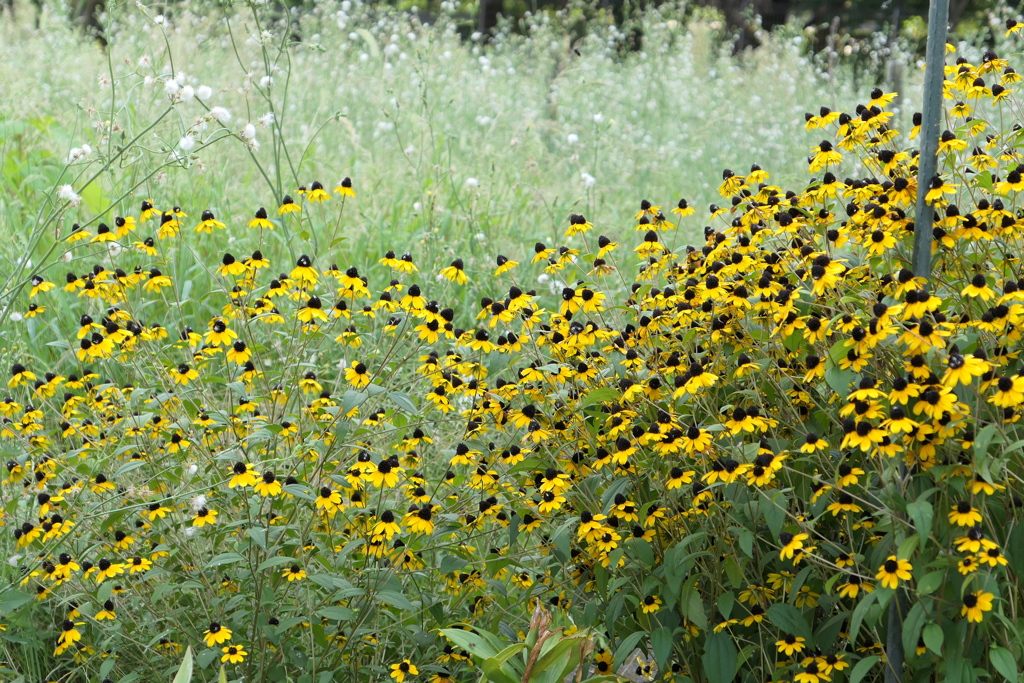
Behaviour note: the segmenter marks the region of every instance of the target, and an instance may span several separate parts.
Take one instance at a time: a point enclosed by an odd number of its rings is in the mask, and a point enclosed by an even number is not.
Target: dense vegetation
[[[3,123],[5,248],[12,257],[0,290],[0,364],[8,374],[0,408],[0,450],[6,469],[0,491],[0,639],[5,677],[18,681],[165,680],[179,670],[196,680],[513,681],[607,680],[619,673],[684,681],[881,681],[894,661],[916,679],[1018,678],[1024,534],[1020,519],[1022,239],[1019,64],[966,46],[950,58],[939,176],[917,179],[915,115],[898,109],[896,93],[869,86],[861,98],[783,31],[738,60],[705,22],[683,26],[656,10],[646,16],[644,52],[620,56],[617,29],[593,30],[575,53],[562,39],[565,15],[538,16],[528,36],[504,33],[488,46],[461,43],[451,23],[423,26],[413,17],[343,4],[299,18],[304,41],[260,6],[238,6],[223,19],[160,16],[138,8],[115,18],[107,52],[85,50],[57,23],[10,46],[0,71],[15,97]],[[918,184],[934,213],[934,273],[908,271]],[[68,69],[43,76],[42,48]]]

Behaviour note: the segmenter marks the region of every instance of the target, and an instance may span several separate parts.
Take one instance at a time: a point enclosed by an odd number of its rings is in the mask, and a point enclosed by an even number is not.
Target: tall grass
[[[110,18],[109,53],[85,42],[52,11],[42,15],[40,30],[25,24],[4,26],[0,81],[6,93],[0,111],[7,134],[0,143],[7,158],[3,212],[11,251],[24,254],[24,234],[44,183],[39,159],[17,159],[27,146],[64,159],[73,147],[104,148],[103,124],[115,109],[122,128],[140,127],[166,106],[165,82],[182,73],[181,86],[209,85],[215,94],[203,105],[194,100],[177,107],[171,119],[143,141],[148,152],[125,171],[137,179],[182,150],[177,144],[207,107],[224,106],[234,115],[228,130],[239,133],[247,122],[257,124],[258,151],[252,152],[236,141],[196,153],[188,163],[172,165],[143,182],[125,202],[133,205],[147,195],[169,204],[186,194],[227,218],[247,218],[253,209],[241,199],[255,190],[273,205],[287,189],[319,179],[326,184],[351,175],[366,197],[346,229],[346,250],[373,255],[399,237],[426,252],[419,258],[444,260],[453,245],[500,240],[512,233],[528,241],[554,239],[569,212],[577,211],[614,233],[617,209],[645,197],[673,203],[683,196],[700,207],[722,199],[715,192],[724,166],[746,172],[751,164],[800,159],[817,140],[801,128],[802,113],[851,103],[847,78],[829,76],[809,55],[798,31],[767,36],[763,47],[734,57],[715,19],[680,21],[684,7],[667,4],[643,17],[644,49],[634,54],[622,49],[624,34],[613,26],[592,21],[583,39],[570,43],[568,14],[542,14],[528,18],[518,34],[507,25],[489,44],[459,39],[451,16],[443,15],[427,26],[412,16],[346,2],[323,4],[284,25],[266,27],[270,43],[289,45],[274,65],[263,60],[252,20],[242,12],[213,16],[182,2],[168,18],[136,6],[119,9]],[[258,123],[272,108],[261,95],[270,96],[277,120],[272,130]],[[278,134],[293,152],[287,160],[274,153]],[[18,120],[32,124],[20,137],[9,134]],[[776,181],[805,182],[797,173]]]

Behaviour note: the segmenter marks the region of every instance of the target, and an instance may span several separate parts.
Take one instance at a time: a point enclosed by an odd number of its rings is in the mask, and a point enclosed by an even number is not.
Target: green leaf
[[[440,572],[442,575],[454,572],[466,566],[469,563],[464,559],[456,556],[446,555],[441,559],[440,566]]]
[[[227,683],[227,677],[226,670],[223,664],[222,664],[219,671],[218,679],[218,683]]]
[[[904,650],[906,652],[913,652],[917,646],[918,640],[921,634],[927,615],[923,603],[917,602],[910,610],[903,622],[902,639]]]
[[[483,660],[497,656],[497,650],[489,643],[484,631],[477,629],[478,633],[474,633],[463,629],[448,628],[450,629],[440,629],[440,633],[458,647],[467,651]],[[491,640],[497,641],[496,637],[487,633]]]
[[[252,527],[246,530],[246,534],[261,548],[265,551],[267,548],[267,530],[259,527]]]
[[[244,562],[246,558],[235,552],[230,552],[226,553],[223,553],[213,558],[206,566],[206,568],[210,568],[240,562]]]
[[[378,600],[402,610],[412,612],[416,610],[415,606],[410,600],[400,593],[393,591],[380,591],[376,596]]]
[[[642,638],[646,635],[645,631],[640,630],[632,633],[622,640],[614,655],[614,668],[620,666],[629,656],[634,650]]]
[[[1010,567],[1018,578],[1024,577],[1024,523],[1017,523],[1013,529],[1009,536],[1007,547],[1009,551],[1007,554],[1008,562]]]
[[[907,511],[911,518],[914,522],[916,530],[920,538],[920,547],[923,549],[926,545],[931,531],[934,514],[934,510],[932,504],[925,500],[918,500],[907,505]]]
[[[582,637],[563,637],[560,641],[538,659],[535,665],[532,673],[537,674],[547,671],[557,664],[559,659],[565,658],[569,650],[578,644]],[[564,669],[568,662],[568,658],[553,668],[559,670]]]
[[[879,655],[874,655],[860,660],[852,669],[850,675],[849,683],[859,683],[869,671],[880,659]]]
[[[992,665],[999,674],[1012,683],[1017,683],[1019,676],[1016,662],[1011,652],[1005,648],[999,646],[990,648],[989,655],[989,660]]]
[[[848,638],[849,642],[855,642],[861,625],[868,611],[875,602],[877,598],[877,594],[873,592],[864,596],[857,605],[852,614],[849,634]]]
[[[664,670],[668,658],[671,654],[674,642],[673,633],[673,629],[666,627],[660,627],[651,632],[651,647],[659,670]]]
[[[317,611],[317,614],[327,619],[341,622],[352,620],[355,616],[355,612],[348,608],[340,606],[328,606]]]
[[[494,658],[488,658],[482,662],[481,667],[486,679],[494,683],[519,683],[518,680],[507,673],[495,662]]]
[[[709,683],[731,683],[735,676],[737,668],[738,651],[730,636],[724,633],[713,633],[707,637],[704,652],[701,659],[704,667],[706,676]]]
[[[493,662],[498,666],[502,666],[510,659],[523,650],[527,649],[527,645],[524,643],[516,643],[504,649],[493,658],[489,658],[486,662]],[[517,671],[518,674],[518,667],[513,666]]]
[[[782,498],[781,504],[776,502],[774,498],[770,499],[766,496],[762,497],[760,504],[765,521],[773,538],[778,538],[779,535],[785,522],[786,502],[784,495],[782,492],[775,495]]]
[[[941,656],[942,652],[942,647],[944,639],[944,634],[942,629],[938,624],[932,623],[925,626],[922,632],[922,638],[927,648],[934,653]]]
[[[257,567],[257,571],[261,571],[284,564],[295,562],[294,558],[283,556],[276,556],[267,559]]]
[[[941,585],[946,573],[945,569],[926,573],[917,584],[917,591],[919,595],[927,595],[932,593]]]
[[[187,646],[182,662],[172,682],[173,683],[189,683],[192,678],[194,664],[191,646]]]
[[[413,415],[418,414],[418,409],[416,405],[408,395],[404,393],[395,391],[387,392],[389,397],[403,412]]]
[[[849,393],[849,386],[854,376],[853,370],[843,370],[834,365],[827,368],[825,372],[825,380],[829,387],[839,396],[844,400]]]
[[[801,611],[794,606],[787,603],[775,603],[767,611],[767,615],[772,623],[785,633],[804,638],[809,648],[813,640],[810,628]]]
[[[5,615],[11,613],[19,607],[32,601],[34,596],[17,590],[12,589],[0,593],[0,615]]]

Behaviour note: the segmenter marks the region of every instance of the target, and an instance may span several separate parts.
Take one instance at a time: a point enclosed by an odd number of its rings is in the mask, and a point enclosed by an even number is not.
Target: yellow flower
[[[912,565],[908,560],[899,559],[894,555],[890,555],[879,569],[876,575],[876,579],[880,581],[883,587],[897,589],[900,580],[911,580],[911,575]]]
[[[459,285],[463,285],[468,282],[468,278],[464,271],[464,264],[463,260],[457,258],[451,262],[451,265],[445,268],[440,271],[440,276]]]
[[[241,663],[248,654],[244,649],[244,645],[230,645],[222,648],[223,655],[221,659],[222,662],[234,664]]]
[[[977,591],[964,596],[961,611],[961,616],[966,616],[969,622],[982,623],[984,612],[992,611],[994,594],[983,591]]]
[[[390,677],[394,679],[399,683],[402,683],[407,676],[413,676],[418,675],[418,669],[407,659],[399,663],[391,665],[391,672]]]
[[[233,633],[229,628],[221,626],[218,622],[212,622],[209,627],[204,633],[203,639],[207,646],[210,647],[229,641]]]
[[[779,652],[788,656],[801,652],[805,649],[804,638],[795,636],[788,634],[782,639],[777,641],[776,644]]]
[[[298,564],[293,564],[282,573],[282,577],[286,578],[290,582],[300,580],[306,578],[307,575],[304,569]]]

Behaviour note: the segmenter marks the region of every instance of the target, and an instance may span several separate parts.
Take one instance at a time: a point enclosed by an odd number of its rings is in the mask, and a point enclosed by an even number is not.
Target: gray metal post
[[[933,209],[929,208],[925,201],[930,182],[937,170],[937,153],[943,110],[943,86],[949,0],[931,0],[929,9],[925,80],[924,84],[920,152],[918,159],[918,191],[915,222],[912,267],[915,277],[930,277],[933,222]]]

